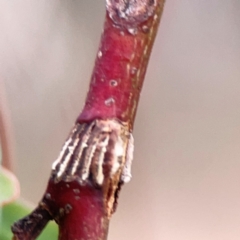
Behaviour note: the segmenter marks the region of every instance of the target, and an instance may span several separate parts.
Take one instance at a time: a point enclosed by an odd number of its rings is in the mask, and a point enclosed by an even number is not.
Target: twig
[[[107,239],[109,220],[116,208],[118,195],[122,184],[129,181],[131,177],[131,165],[133,150],[133,143],[132,130],[138,102],[150,54],[165,0],[141,0],[137,1],[131,0],[107,0],[107,10],[104,29],[95,65],[85,106],[62,149],[59,156],[53,165],[52,172],[45,195],[37,208],[30,215],[14,224],[13,229],[14,239],[25,240],[31,240],[35,239],[48,220],[53,219],[59,224],[59,240],[103,240]]]
[[[0,142],[2,150],[2,166],[11,171],[13,171],[14,163],[13,165],[14,156],[13,143],[12,139],[11,126],[9,114],[7,110],[6,103],[6,98],[3,84],[1,80],[0,81]]]

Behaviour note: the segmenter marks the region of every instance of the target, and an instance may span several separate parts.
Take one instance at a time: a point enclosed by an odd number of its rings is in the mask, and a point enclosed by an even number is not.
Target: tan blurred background
[[[135,139],[135,153],[132,181],[122,189],[118,210],[112,219],[109,240],[240,240],[240,0],[234,0],[167,0],[160,28],[149,66],[137,116],[134,133]],[[98,45],[104,17],[104,0],[0,0],[0,75],[5,84],[14,131],[16,153],[17,157],[15,167],[22,186],[22,195],[36,203],[43,193],[49,176],[51,165],[58,153],[76,117],[82,108]]]

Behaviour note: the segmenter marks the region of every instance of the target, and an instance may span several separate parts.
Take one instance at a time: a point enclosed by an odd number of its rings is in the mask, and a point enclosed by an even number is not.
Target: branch
[[[164,0],[141,0],[137,1],[131,0],[107,0],[106,9],[107,7],[104,29],[91,80],[85,106],[62,149],[59,156],[53,165],[51,175],[45,195],[34,212],[25,218],[15,223],[12,229],[16,240],[34,240],[48,220],[53,219],[59,224],[59,240],[107,240],[109,220],[116,208],[118,195],[122,184],[131,180],[131,166],[133,151],[133,142],[132,131],[138,102],[150,54],[163,8]],[[33,216],[38,211],[38,218]]]
[[[6,98],[3,84],[1,80],[0,81],[0,142],[0,146],[2,149],[2,166],[11,171],[13,171],[14,166],[14,152],[13,145],[11,128],[11,124],[8,109],[7,110]]]

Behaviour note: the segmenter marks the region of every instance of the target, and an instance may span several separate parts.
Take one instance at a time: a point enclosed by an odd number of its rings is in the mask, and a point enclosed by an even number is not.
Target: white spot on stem
[[[112,106],[115,102],[114,98],[112,97],[109,98],[105,100],[105,105],[108,106]]]
[[[118,85],[118,84],[117,80],[112,79],[112,81],[111,79],[109,83],[111,87],[112,85],[114,87]]]
[[[130,34],[135,35],[136,35],[138,30],[136,29],[138,28],[128,28],[127,30]]]
[[[99,51],[98,54],[98,58],[101,58],[102,56],[102,51]]]

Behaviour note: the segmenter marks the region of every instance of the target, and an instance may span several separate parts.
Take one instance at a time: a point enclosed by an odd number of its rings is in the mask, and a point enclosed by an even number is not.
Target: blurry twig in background
[[[12,128],[6,102],[6,98],[4,88],[4,86],[0,78],[0,140],[2,151],[2,165],[9,170],[13,171],[14,167],[14,157],[13,144],[11,128]]]

